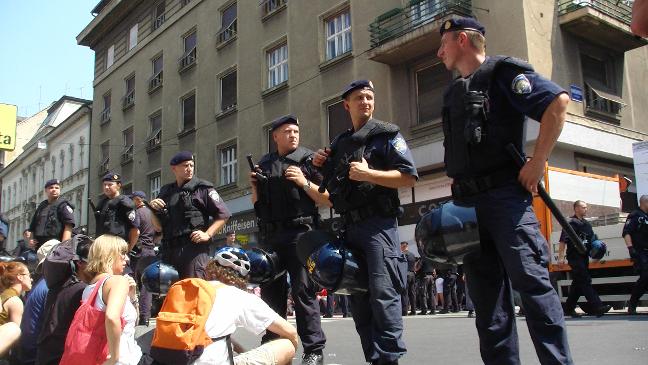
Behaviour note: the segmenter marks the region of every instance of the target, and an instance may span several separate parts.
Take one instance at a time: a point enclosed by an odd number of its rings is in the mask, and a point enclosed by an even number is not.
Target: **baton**
[[[566,232],[575,249],[582,255],[587,255],[587,250],[580,237],[576,233],[571,225],[567,221],[550,196],[544,188],[540,181],[537,186],[538,194],[561,226]],[[515,146],[515,145],[511,143],[506,146],[507,151],[517,165],[522,168],[526,162],[525,158]]]

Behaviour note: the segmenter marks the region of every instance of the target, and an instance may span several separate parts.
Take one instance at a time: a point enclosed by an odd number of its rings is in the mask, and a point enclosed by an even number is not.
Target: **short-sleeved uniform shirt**
[[[584,220],[579,219],[575,216],[572,216],[569,221],[569,223],[572,227],[577,235],[583,239],[587,240],[591,242],[594,234],[592,226],[587,220],[583,219]],[[561,233],[559,241],[561,242],[565,242],[567,246],[567,255],[570,256],[578,253],[575,249],[570,239],[565,230],[564,229]]]
[[[648,249],[648,215],[640,209],[636,209],[628,216],[623,229],[622,236],[630,235],[634,249],[643,248]]]
[[[410,272],[414,272],[415,271],[416,257],[412,252],[408,251],[407,250],[404,254],[407,260],[408,271]]]
[[[152,249],[154,246],[154,236],[156,232],[152,220],[153,218],[151,210],[145,205],[141,205],[143,206],[137,208],[136,212],[139,223],[138,228],[139,232],[138,243],[143,247],[147,247]]]
[[[364,156],[371,168],[384,171],[395,170],[411,175],[418,179],[418,175],[411,152],[402,134],[399,132],[394,135],[386,134],[377,135],[370,138],[365,148]]]

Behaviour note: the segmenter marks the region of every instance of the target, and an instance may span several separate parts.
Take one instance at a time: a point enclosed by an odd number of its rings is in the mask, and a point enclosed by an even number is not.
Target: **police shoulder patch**
[[[67,211],[71,214],[75,213],[74,212],[71,206],[70,205],[66,205],[66,207]]]
[[[134,222],[136,217],[136,214],[134,210],[131,210],[128,214],[128,219],[132,222]]]
[[[396,149],[400,154],[404,154],[407,152],[408,148],[407,144],[403,137],[399,135],[400,136],[395,137],[391,142],[395,150]]]
[[[530,82],[527,77],[523,74],[519,74],[513,79],[511,87],[513,92],[520,95],[524,94],[528,94],[532,92],[532,87]]]
[[[208,194],[210,198],[214,201],[218,203],[220,201],[220,197],[216,190],[212,189],[211,189]]]

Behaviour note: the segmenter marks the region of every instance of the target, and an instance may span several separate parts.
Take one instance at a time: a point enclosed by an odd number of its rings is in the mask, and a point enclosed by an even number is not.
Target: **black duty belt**
[[[491,189],[499,187],[511,182],[517,181],[519,171],[515,170],[500,170],[490,174],[474,177],[458,178],[453,181],[451,188],[453,198],[458,199],[469,197],[479,194]]]
[[[259,226],[260,226],[260,230],[266,233],[271,233],[289,229],[296,228],[306,225],[317,225],[319,220],[317,216],[302,216],[304,217],[299,217],[282,221],[270,222],[261,222]]]
[[[382,207],[377,203],[368,205],[348,210],[342,214],[343,222],[348,225],[357,223],[373,217],[397,217],[399,206],[389,207]]]

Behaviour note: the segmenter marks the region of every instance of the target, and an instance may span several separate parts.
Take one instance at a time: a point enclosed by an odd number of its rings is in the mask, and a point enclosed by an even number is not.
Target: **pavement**
[[[612,311],[600,318],[587,316],[577,319],[567,318],[566,322],[571,350],[575,364],[602,365],[648,365],[648,308],[639,308],[640,315],[630,316],[623,311]],[[457,313],[409,316],[404,317],[404,339],[409,352],[400,360],[400,365],[419,364],[482,364],[479,352],[477,335],[473,318],[467,318],[467,311]],[[322,318],[322,325],[327,338],[327,346],[324,351],[326,365],[358,365],[365,364],[360,343],[352,319],[336,316],[332,318]],[[522,364],[539,364],[529,335],[524,317],[517,317],[517,325],[520,347],[520,356]],[[138,341],[146,353],[149,347],[154,327],[154,319],[148,327],[138,326],[136,330]],[[240,328],[233,337],[247,349],[259,345],[260,338]],[[292,364],[300,364],[301,348]],[[289,318],[290,322],[294,323],[294,318]]]

